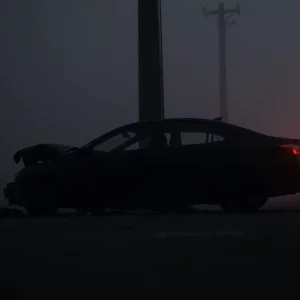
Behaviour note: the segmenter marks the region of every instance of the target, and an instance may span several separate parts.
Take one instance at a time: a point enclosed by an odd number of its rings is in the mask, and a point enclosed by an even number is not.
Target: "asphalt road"
[[[297,287],[299,279],[300,257],[300,212],[296,211],[285,212],[267,207],[265,211],[255,214],[225,214],[219,211],[201,212],[197,214],[175,215],[115,215],[99,217],[91,217],[65,216],[52,219],[26,218],[22,219],[4,218],[0,220],[0,299],[52,299],[59,297],[90,299],[94,297],[109,299],[131,299],[135,297],[142,299],[184,299],[199,298],[204,288],[243,288],[258,291],[264,288],[273,291],[280,287],[288,288]]]

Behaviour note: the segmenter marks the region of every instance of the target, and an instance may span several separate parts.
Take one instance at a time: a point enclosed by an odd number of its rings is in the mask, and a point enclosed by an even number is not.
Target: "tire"
[[[242,211],[242,208],[240,199],[236,197],[231,197],[225,200],[221,203],[220,204],[221,208],[226,212],[238,212]]]
[[[90,211],[85,209],[80,208],[76,208],[77,214],[81,216],[84,216]]]
[[[100,216],[104,214],[105,213],[105,209],[103,208],[93,208],[95,209],[91,209],[91,215],[94,216]]]
[[[176,205],[178,206],[170,207],[164,207],[160,208],[161,212],[164,213],[172,213],[183,214],[189,211],[190,211],[188,206],[186,205]]]
[[[47,179],[38,179],[36,180],[32,180],[26,183],[23,195],[26,203],[25,207],[29,216],[55,216],[59,207],[59,197],[58,186],[55,180]]]
[[[244,199],[243,204],[243,210],[247,212],[255,212],[261,209],[266,203],[268,199],[268,197],[262,196],[258,196],[254,197],[248,197]]]
[[[264,196],[246,197],[240,196],[242,197],[236,197],[230,198],[226,200],[222,203],[220,205],[223,210],[227,212],[256,212],[263,207],[266,203],[268,198]]]

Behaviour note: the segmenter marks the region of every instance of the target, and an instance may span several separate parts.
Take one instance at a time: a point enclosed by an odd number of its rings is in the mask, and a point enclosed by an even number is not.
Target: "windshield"
[[[94,151],[110,152],[111,151],[124,145],[130,141],[134,140],[137,138],[137,134],[131,131],[123,131],[112,136],[108,136],[108,137],[103,139],[98,142],[93,142],[95,143],[90,144],[90,148]]]

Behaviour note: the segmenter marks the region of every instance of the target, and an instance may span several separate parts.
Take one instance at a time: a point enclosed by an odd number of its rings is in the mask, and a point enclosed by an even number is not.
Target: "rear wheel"
[[[223,210],[227,212],[240,212],[242,209],[241,202],[239,198],[235,197],[231,197],[229,198],[224,200],[220,205]]]
[[[58,202],[59,196],[58,187],[55,181],[50,179],[45,179],[43,180],[39,179],[37,180],[33,180],[29,182],[25,185],[24,193],[23,194],[26,200],[26,204],[25,207],[29,216],[51,216],[56,215],[57,211],[59,207]]]
[[[227,199],[222,203],[220,205],[223,210],[229,212],[255,212],[262,208],[266,203],[268,198],[264,196],[252,196],[254,197],[246,196],[242,196],[240,197],[235,197]]]
[[[266,203],[268,198],[264,196],[257,196],[255,197],[245,197],[242,202],[243,206],[242,205],[243,210],[249,212],[253,212],[257,211],[263,207]]]

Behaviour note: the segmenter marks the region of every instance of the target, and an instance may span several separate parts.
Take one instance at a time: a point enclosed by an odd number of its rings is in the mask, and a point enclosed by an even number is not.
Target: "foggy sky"
[[[0,52],[1,100],[0,104],[2,149],[0,158],[1,166],[0,178],[1,198],[3,185],[21,167],[13,165],[12,154],[21,147],[43,142],[51,142],[75,145],[81,145],[115,127],[138,119],[137,100],[138,90],[137,79],[137,0],[2,0],[0,4],[0,28],[1,43]],[[299,116],[300,106],[299,63],[300,43],[298,36],[300,25],[299,11],[300,2],[296,0],[277,1],[273,0],[224,1],[229,8],[240,2],[242,15],[233,17],[238,23],[228,30],[228,60],[229,116],[230,122],[269,134],[300,138],[300,120]],[[218,0],[162,0],[163,20],[165,103],[166,117],[218,117],[217,21],[215,16],[203,17],[201,4],[216,10]]]

